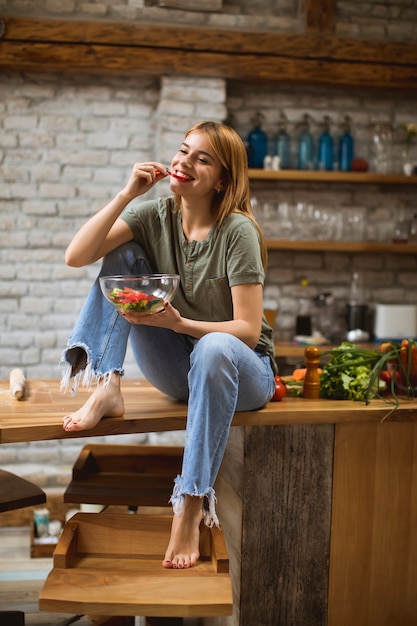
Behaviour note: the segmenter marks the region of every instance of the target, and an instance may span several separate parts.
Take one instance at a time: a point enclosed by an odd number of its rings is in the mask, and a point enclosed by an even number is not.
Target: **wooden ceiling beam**
[[[122,23],[67,21],[45,19],[8,17],[4,19],[5,31],[0,43],[0,69],[16,71],[78,72],[156,75],[169,74],[217,77],[240,80],[257,80],[287,83],[301,83],[388,88],[417,89],[417,45],[411,44],[341,39],[330,36],[295,35],[264,33],[251,33],[209,29]]]
[[[382,63],[400,65],[417,64],[417,45],[413,43],[391,42],[342,38],[319,35],[308,35],[237,31],[193,27],[163,26],[135,23],[118,23],[11,17],[3,17],[4,27],[3,41],[10,41],[113,45],[117,46],[165,48],[246,54],[253,54],[301,58],[317,58]]]
[[[192,52],[162,49],[156,53],[154,48],[137,48],[92,45],[21,43],[3,41],[0,45],[0,68],[14,71],[90,73],[108,73],[133,76],[140,75],[177,75],[219,77],[229,79],[251,81],[267,81],[294,84],[306,84],[350,86],[364,86],[378,88],[417,89],[417,74],[415,69],[401,66],[395,69],[385,65],[369,65],[357,63],[338,63],[307,59],[303,60],[253,55],[233,55],[218,53]]]

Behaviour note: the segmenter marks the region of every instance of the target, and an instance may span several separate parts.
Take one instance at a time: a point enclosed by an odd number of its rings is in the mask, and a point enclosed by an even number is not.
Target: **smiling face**
[[[223,188],[221,175],[222,173],[222,167],[211,146],[207,134],[203,131],[197,131],[190,132],[181,145],[179,150],[172,159],[170,169],[172,173],[170,186],[172,191],[182,196],[193,195],[212,198],[216,191]]]

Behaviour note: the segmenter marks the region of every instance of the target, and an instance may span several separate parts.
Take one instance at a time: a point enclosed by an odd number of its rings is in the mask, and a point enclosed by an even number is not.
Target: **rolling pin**
[[[15,368],[10,373],[10,390],[11,394],[15,399],[19,400],[23,398],[25,393],[25,389],[26,379],[24,374],[21,369]]]

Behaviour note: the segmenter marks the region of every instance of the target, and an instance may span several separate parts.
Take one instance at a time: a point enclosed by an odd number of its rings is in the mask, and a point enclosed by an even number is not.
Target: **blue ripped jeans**
[[[224,453],[234,412],[258,409],[270,400],[274,391],[274,374],[268,356],[260,355],[231,334],[217,332],[209,333],[198,340],[168,329],[128,323],[103,296],[97,278],[85,302],[62,357],[62,362],[66,364],[61,386],[65,390],[70,384],[75,391],[79,383],[90,386],[92,381],[108,379],[113,371],[122,374],[128,338],[137,363],[145,378],[163,393],[188,403],[186,434],[183,462],[181,475],[176,477],[171,501],[175,513],[181,513],[185,494],[204,497],[205,522],[209,525],[218,524],[215,508],[215,495],[213,487]],[[141,249],[135,242],[129,242],[104,257],[100,275],[139,275],[153,272]]]

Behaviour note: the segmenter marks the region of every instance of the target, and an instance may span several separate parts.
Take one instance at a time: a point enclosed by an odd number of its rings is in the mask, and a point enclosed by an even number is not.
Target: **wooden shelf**
[[[325,183],[348,183],[379,184],[410,185],[417,185],[417,175],[407,176],[401,174],[388,174],[384,175],[375,173],[363,172],[342,172],[286,170],[279,170],[279,171],[259,169],[249,169],[249,179],[254,180],[289,181]]]
[[[269,239],[266,241],[268,250],[286,250],[309,251],[346,252],[369,253],[415,254],[417,254],[417,244],[399,244],[384,242],[367,242],[327,241],[315,240],[311,241],[297,240],[279,240]]]
[[[417,185],[417,175],[407,176],[400,174],[390,174],[386,175],[371,173],[349,172],[334,172],[287,170],[281,170],[277,171],[260,169],[249,169],[249,176],[250,180],[311,182],[318,183],[347,183],[407,185]],[[314,240],[310,241],[298,240],[282,240],[268,239],[266,244],[269,250],[327,251],[333,252],[381,253],[404,254],[417,254],[417,244],[407,244],[384,242],[372,242],[362,241],[358,242],[340,241],[330,241]]]

